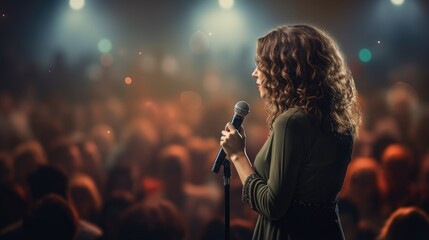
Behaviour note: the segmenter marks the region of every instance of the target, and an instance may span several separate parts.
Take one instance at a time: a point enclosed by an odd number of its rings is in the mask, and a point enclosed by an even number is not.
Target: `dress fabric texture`
[[[255,173],[247,178],[243,187],[242,200],[259,213],[253,237],[254,240],[278,240],[345,239],[341,226],[338,214],[338,208],[336,203],[337,195],[342,186],[347,167],[351,159],[353,144],[353,135],[337,134],[323,124],[318,124],[309,118],[303,110],[291,108],[279,115],[273,124],[273,129],[265,143],[257,155],[254,162]]]

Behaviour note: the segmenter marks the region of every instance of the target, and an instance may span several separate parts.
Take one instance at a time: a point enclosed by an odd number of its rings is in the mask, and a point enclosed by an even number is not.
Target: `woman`
[[[234,165],[243,184],[243,200],[260,214],[254,232],[253,239],[344,239],[338,215],[337,195],[341,188],[346,170],[351,158],[353,144],[361,118],[353,79],[334,41],[324,32],[314,27],[306,25],[296,25],[276,28],[257,41],[256,69],[252,74],[256,81],[262,98],[265,102],[269,115],[267,122],[271,131],[264,145],[256,156],[253,168],[246,154],[244,129],[238,132],[231,123],[227,124],[220,141],[221,145]]]

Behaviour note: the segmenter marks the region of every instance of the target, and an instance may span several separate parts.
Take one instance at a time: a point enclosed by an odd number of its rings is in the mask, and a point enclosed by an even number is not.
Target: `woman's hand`
[[[246,153],[245,147],[246,143],[245,138],[245,132],[242,126],[239,133],[237,130],[231,123],[227,123],[224,131],[222,131],[222,136],[220,142],[220,144],[223,148],[225,152],[228,156],[228,158],[234,164],[241,181],[243,185],[248,177],[255,172],[250,162]]]
[[[225,152],[232,161],[234,161],[234,156],[245,155],[245,143],[246,145],[245,136],[245,132],[243,127],[240,128],[240,132],[238,132],[236,128],[229,122],[225,125],[225,130],[221,131],[222,135],[220,141],[220,146],[222,146]]]

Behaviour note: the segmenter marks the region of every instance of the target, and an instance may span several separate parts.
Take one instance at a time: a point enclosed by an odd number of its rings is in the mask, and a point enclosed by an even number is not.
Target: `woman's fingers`
[[[225,129],[230,131],[228,132],[232,132],[236,131],[236,129],[233,125],[233,123],[232,125],[229,121],[226,126],[227,129]]]

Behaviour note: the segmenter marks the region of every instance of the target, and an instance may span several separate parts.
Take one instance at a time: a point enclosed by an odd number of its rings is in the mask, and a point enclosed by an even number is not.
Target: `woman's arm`
[[[267,218],[274,220],[281,218],[285,213],[291,202],[301,165],[305,157],[304,146],[304,130],[300,118],[292,115],[297,111],[293,111],[282,116],[274,123],[270,147],[270,171],[268,181],[265,181],[254,173],[249,162],[244,150],[240,151],[239,149],[244,149],[245,142],[238,132],[228,125],[227,126],[228,131],[223,133],[221,144],[234,164],[244,185],[243,190],[243,200],[249,203],[251,207]],[[236,133],[231,133],[232,129]]]

